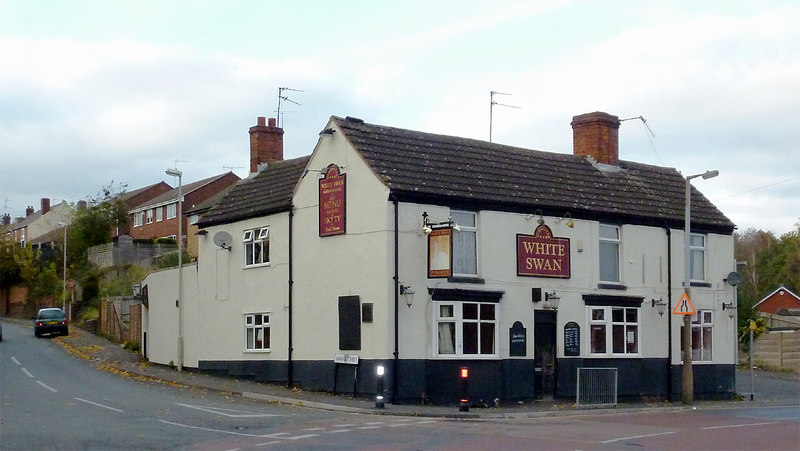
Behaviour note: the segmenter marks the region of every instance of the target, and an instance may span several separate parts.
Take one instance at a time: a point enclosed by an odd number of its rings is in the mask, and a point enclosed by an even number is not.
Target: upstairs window
[[[146,210],[146,223],[149,224],[153,223],[154,219],[154,211],[153,209],[150,209]]]
[[[601,224],[599,231],[599,281],[605,282],[620,283],[620,230],[619,226]]]
[[[134,218],[134,227],[138,227],[143,225],[144,213],[145,212],[137,212],[133,214]]]
[[[460,231],[454,231],[453,236],[453,274],[457,276],[477,276],[477,224],[475,212],[454,211],[450,213],[452,221],[459,226]]]
[[[243,239],[245,260],[244,266],[253,266],[269,264],[269,227],[264,227],[255,229],[245,230],[243,235]]]
[[[163,207],[157,207],[155,210],[155,219],[158,223],[159,222],[163,220]]]
[[[690,280],[697,281],[705,281],[705,261],[706,239],[705,235],[695,234],[690,234]]]
[[[177,203],[173,203],[175,204],[170,204],[166,206],[167,213],[166,214],[167,219],[172,219],[176,217],[177,215]]]

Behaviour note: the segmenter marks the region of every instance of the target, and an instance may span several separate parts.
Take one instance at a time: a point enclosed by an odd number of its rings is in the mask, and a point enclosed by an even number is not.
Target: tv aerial
[[[513,94],[494,91],[490,91],[490,113],[489,142],[492,142],[493,113],[493,109],[495,105],[507,107],[511,108],[520,109],[521,107],[499,103],[494,100],[495,95],[511,95]]]
[[[291,99],[284,95],[284,91],[301,92],[305,92],[304,90],[296,89],[285,87],[278,87],[278,96],[277,117],[278,127],[280,127],[282,122],[281,119],[281,106],[283,101],[289,102],[300,106],[301,104]]]
[[[220,231],[214,234],[213,239],[214,244],[221,248],[226,250],[231,251],[232,237],[228,232],[224,231]]]

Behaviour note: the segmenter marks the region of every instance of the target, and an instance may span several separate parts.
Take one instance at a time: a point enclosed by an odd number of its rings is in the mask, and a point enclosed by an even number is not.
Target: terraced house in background
[[[149,294],[143,317],[144,352],[150,360],[318,390],[375,393],[375,367],[385,366],[389,399],[395,403],[458,403],[460,369],[469,369],[469,402],[487,403],[575,396],[578,367],[617,368],[620,397],[673,397],[681,392],[681,316],[672,314],[683,294],[685,177],[675,169],[620,160],[618,144],[619,118],[599,111],[572,118],[573,154],[553,153],[372,124],[356,118],[330,117],[311,155],[284,161],[281,129],[261,118],[251,129],[251,176],[239,182],[199,219],[198,261],[184,267],[180,292],[176,269],[150,273],[143,282]],[[733,223],[698,191],[692,188],[691,264],[694,389],[697,397],[726,397],[734,394],[736,320],[722,304],[735,303],[733,287],[723,281],[734,268]]]

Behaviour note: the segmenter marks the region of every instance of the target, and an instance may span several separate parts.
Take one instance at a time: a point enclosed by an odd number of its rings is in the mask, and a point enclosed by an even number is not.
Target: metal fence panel
[[[577,406],[617,406],[617,389],[618,373],[617,368],[577,368]]]

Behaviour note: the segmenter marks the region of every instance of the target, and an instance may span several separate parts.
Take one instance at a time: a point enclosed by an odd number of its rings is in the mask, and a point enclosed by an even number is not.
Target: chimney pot
[[[41,209],[42,215],[43,215],[49,212],[51,207],[49,198],[41,198]]]
[[[595,112],[574,116],[571,125],[573,129],[573,141],[574,155],[581,156],[591,156],[599,163],[611,165],[618,165],[619,161],[618,136],[620,122],[618,117],[604,112]]]
[[[26,218],[34,213],[34,210],[32,206],[28,206],[26,209]]]
[[[276,118],[269,118],[268,123],[269,127],[276,127]]]
[[[257,125],[260,126],[264,126],[266,118],[264,117],[258,117],[257,120]],[[272,118],[270,118],[270,122],[272,122]]]

